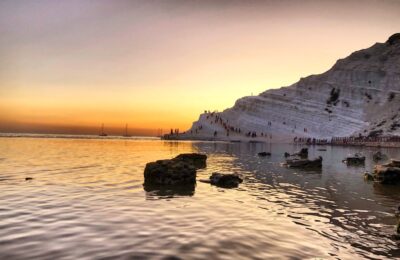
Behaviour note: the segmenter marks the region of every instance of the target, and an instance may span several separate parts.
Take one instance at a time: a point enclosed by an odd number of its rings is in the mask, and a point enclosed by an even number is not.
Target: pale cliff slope
[[[290,86],[266,91],[257,96],[244,97],[236,101],[234,106],[218,114],[228,125],[241,129],[241,134],[230,133],[230,138],[244,136],[243,133],[254,130],[259,136],[261,132],[283,139],[290,139],[295,136],[304,137],[326,138],[359,134],[367,135],[374,131],[384,135],[400,135],[400,117],[399,113],[400,105],[400,34],[395,34],[384,43],[377,43],[367,49],[356,51],[346,58],[338,60],[332,68],[323,74],[309,76]],[[186,132],[186,137],[201,138],[212,137],[216,130],[219,137],[226,136],[226,131],[222,125],[217,123],[208,114],[202,114],[198,121],[194,122],[192,128]]]

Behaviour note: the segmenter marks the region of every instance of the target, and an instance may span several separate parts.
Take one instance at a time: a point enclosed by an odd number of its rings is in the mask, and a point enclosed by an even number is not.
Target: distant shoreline
[[[131,136],[127,137],[123,136],[117,136],[111,135],[107,136],[89,135],[83,135],[61,134],[39,134],[19,133],[0,133],[0,138],[39,138],[68,139],[90,139],[111,140],[158,140],[162,139],[160,137],[150,136]]]

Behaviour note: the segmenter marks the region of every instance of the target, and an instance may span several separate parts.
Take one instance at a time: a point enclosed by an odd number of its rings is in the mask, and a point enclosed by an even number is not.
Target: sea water
[[[343,147],[326,146],[326,151],[320,151],[321,146],[309,147],[310,157],[323,156],[323,167],[321,171],[306,171],[281,167],[284,152],[294,152],[303,147],[285,144],[166,141],[155,139],[127,138],[80,138],[56,136],[13,137],[0,138],[0,259],[269,259],[301,259],[338,258],[342,259],[375,258],[400,258],[399,246],[392,236],[397,222],[394,213],[400,202],[400,186],[386,186],[364,181],[363,173],[373,168],[372,154],[379,148]],[[143,171],[147,162],[170,158],[189,151],[208,154],[207,167],[198,171],[197,179],[206,179],[214,172],[236,172],[245,180],[237,189],[223,189],[198,181],[194,188],[160,189],[145,190],[143,186]],[[365,166],[348,168],[342,161],[346,155],[361,152],[367,157]],[[391,158],[400,158],[400,151],[396,149],[379,149]],[[257,153],[263,151],[272,152],[272,157],[260,158]]]

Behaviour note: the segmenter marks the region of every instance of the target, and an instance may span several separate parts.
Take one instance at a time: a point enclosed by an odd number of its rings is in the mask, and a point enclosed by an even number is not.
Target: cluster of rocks
[[[160,160],[153,162],[147,163],[144,172],[144,182],[145,190],[154,190],[154,187],[163,186],[194,186],[196,182],[197,170],[206,167],[207,156],[203,154],[193,153],[189,153],[187,154],[181,154],[172,159]],[[213,173],[209,180],[202,182],[207,182],[213,185],[227,188],[236,187],[243,181],[237,174],[231,174]]]

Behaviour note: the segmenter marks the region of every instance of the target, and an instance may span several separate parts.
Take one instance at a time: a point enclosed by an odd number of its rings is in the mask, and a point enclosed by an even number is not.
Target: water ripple
[[[300,171],[281,167],[284,151],[293,152],[300,147],[284,145],[214,143],[210,142],[167,142],[156,140],[113,140],[0,138],[1,189],[0,202],[0,259],[7,259],[201,259],[286,259],[329,258],[346,259],[363,258],[376,259],[400,257],[399,246],[391,238],[396,220],[392,214],[400,198],[399,188],[377,186],[363,182],[362,169],[348,168],[340,162],[342,157],[359,149],[332,147],[322,154],[315,149],[310,149],[311,156],[324,155],[323,171]],[[244,183],[238,189],[223,189],[199,182],[196,186],[182,189],[160,189],[156,187],[143,187],[143,169],[146,162],[175,156],[184,152],[203,152],[209,155],[207,168],[198,171],[198,178],[207,178],[213,171],[236,172],[244,178]],[[260,158],[256,155],[261,151],[272,151],[271,158]],[[368,150],[366,169],[372,169],[371,158],[373,150]],[[392,157],[400,156],[397,150],[383,150]],[[25,177],[32,177],[32,181],[25,181]]]

